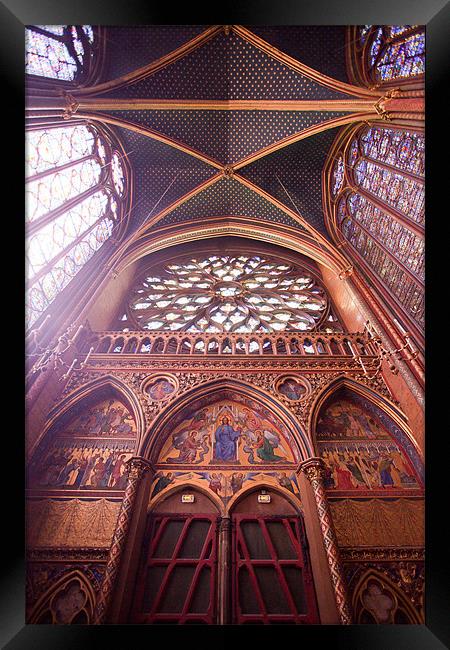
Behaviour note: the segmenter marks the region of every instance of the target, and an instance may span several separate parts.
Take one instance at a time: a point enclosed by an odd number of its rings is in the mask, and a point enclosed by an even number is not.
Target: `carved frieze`
[[[348,372],[349,361],[328,361],[304,359],[294,360],[289,359],[271,360],[264,364],[263,360],[237,359],[214,359],[208,357],[203,360],[196,361],[175,359],[166,362],[160,359],[146,361],[144,369],[142,361],[118,360],[96,361],[96,366],[83,371],[74,372],[64,390],[63,398],[83,386],[97,379],[103,374],[113,375],[129,387],[133,392],[141,405],[148,427],[156,417],[182,395],[195,388],[216,380],[223,380],[225,370],[227,379],[231,379],[252,385],[273,396],[306,427],[311,409],[319,393],[335,380]],[[167,373],[169,371],[176,381],[177,387],[165,400],[153,399],[144,388],[148,378],[155,375],[156,370]],[[281,378],[285,376],[288,369],[292,375],[304,376],[310,388],[303,399],[295,401],[280,393],[276,389]],[[393,401],[388,389],[381,376],[370,379],[352,368],[351,373],[353,379]]]

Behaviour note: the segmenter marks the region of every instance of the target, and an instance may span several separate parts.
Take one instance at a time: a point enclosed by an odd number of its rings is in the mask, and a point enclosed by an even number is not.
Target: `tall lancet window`
[[[124,223],[127,173],[122,150],[107,133],[82,122],[68,126],[31,129],[26,132],[26,225],[27,233],[26,256],[27,296],[26,318],[28,327],[39,319],[56,297],[77,274],[84,265],[114,232],[118,235]]]
[[[376,26],[370,24],[357,27],[350,27],[348,33],[348,43],[351,65],[350,72],[357,82],[364,85],[397,84],[422,79],[425,71],[425,31],[423,26],[413,25],[394,26],[390,25]]]
[[[26,47],[25,58],[26,74],[62,81],[74,81],[87,74],[93,52],[94,36],[93,28],[89,25],[78,26],[70,25],[43,25],[26,27],[25,40]]]
[[[404,314],[420,333],[424,325],[424,134],[416,131],[372,125],[350,130],[337,141],[330,155],[324,178],[329,187],[331,198],[328,203],[331,226],[338,238],[344,238],[350,246],[349,253],[378,285],[383,295],[389,297],[397,312]]]

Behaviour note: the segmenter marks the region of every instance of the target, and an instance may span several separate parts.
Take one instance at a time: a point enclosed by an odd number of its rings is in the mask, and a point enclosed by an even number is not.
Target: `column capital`
[[[225,531],[230,529],[231,527],[231,518],[228,514],[224,516],[220,516],[219,523],[219,527],[221,531]]]
[[[307,477],[309,481],[316,480],[323,480],[325,468],[325,464],[322,458],[318,457],[312,457],[300,463],[299,467],[299,471],[303,472]]]
[[[129,459],[126,464],[128,476],[129,479],[139,479],[143,477],[146,472],[154,470],[150,462],[142,457],[137,456]]]

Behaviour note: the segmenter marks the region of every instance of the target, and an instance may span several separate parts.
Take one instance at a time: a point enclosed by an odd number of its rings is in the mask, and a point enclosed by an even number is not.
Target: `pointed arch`
[[[316,434],[317,419],[325,403],[333,394],[337,394],[343,388],[347,388],[351,393],[361,396],[377,409],[379,416],[385,417],[389,424],[383,422],[394,441],[400,444],[417,473],[423,484],[424,478],[424,463],[423,454],[415,439],[412,431],[407,423],[407,418],[401,409],[374,389],[366,386],[355,379],[351,379],[347,377],[338,377],[324,387],[313,402],[308,421],[308,431],[315,453],[318,453]]]
[[[212,504],[216,507],[219,515],[224,516],[226,512],[225,506],[221,499],[210,490],[188,479],[186,480],[183,479],[183,483],[178,483],[166,490],[159,493],[154,497],[149,500],[147,511],[147,515],[168,498],[180,491],[188,491],[190,488],[201,493],[210,500]]]
[[[226,507],[227,513],[231,513],[236,505],[252,493],[262,489],[266,489],[277,494],[288,501],[296,511],[298,515],[303,517],[304,515],[300,499],[294,494],[285,488],[276,486],[266,481],[261,480],[237,493],[231,497]]]
[[[106,374],[92,380],[77,388],[66,396],[51,409],[48,415],[45,426],[30,451],[30,457],[32,457],[39,446],[49,432],[60,419],[70,416],[70,413],[76,405],[85,400],[91,400],[109,390],[119,398],[123,399],[133,415],[136,425],[136,448],[138,448],[139,444],[143,437],[146,425],[144,412],[137,396],[131,388],[117,377],[110,374]]]
[[[292,451],[298,461],[306,459],[313,455],[313,447],[295,417],[280,401],[276,400],[268,390],[257,387],[242,380],[233,379],[224,377],[214,379],[192,389],[182,395],[161,412],[152,424],[151,429],[147,431],[144,438],[138,448],[138,454],[151,461],[155,462],[165,440],[159,438],[166,428],[171,419],[176,415],[181,414],[184,409],[194,401],[203,397],[209,397],[212,403],[220,397],[218,393],[226,390],[243,395],[258,402],[270,411],[285,424],[296,446]]]
[[[80,608],[80,612],[84,610],[88,620],[85,622],[88,624],[92,623],[92,619],[96,598],[94,590],[89,580],[81,570],[77,569],[73,569],[65,573],[51,585],[37,601],[28,619],[28,623],[34,624],[39,623],[39,619],[48,611],[51,615],[53,624],[59,622],[54,620],[54,613],[52,609],[56,598],[58,594],[63,592],[73,581],[78,582],[86,597],[85,601]],[[77,613],[73,615],[76,617]]]
[[[401,607],[410,619],[410,623],[417,624],[423,624],[423,620],[419,614],[395,583],[387,576],[373,567],[369,567],[363,574],[358,581],[353,591],[352,602],[352,608],[356,618],[355,623],[358,624],[364,622],[359,620],[362,613],[365,608],[362,599],[363,593],[367,588],[368,584],[372,580],[382,585],[393,597],[395,609],[391,614],[392,617],[395,616],[396,611]],[[395,620],[391,620],[390,623],[395,623]]]

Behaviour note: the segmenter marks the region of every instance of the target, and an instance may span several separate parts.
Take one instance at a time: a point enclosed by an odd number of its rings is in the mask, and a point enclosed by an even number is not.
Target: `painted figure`
[[[126,462],[125,460],[126,456],[125,454],[121,454],[118,459],[117,459],[111,472],[111,487],[118,489],[124,489],[126,485],[126,476],[124,473]]]
[[[248,461],[251,463],[255,463],[254,450],[262,463],[266,463],[279,462],[285,460],[284,458],[275,454],[274,449],[279,446],[280,440],[273,432],[257,430],[252,434],[243,436],[246,443],[242,450],[248,453]]]
[[[168,457],[166,462],[171,463],[181,463],[186,464],[203,462],[202,461],[205,455],[209,450],[209,435],[204,435],[199,441],[198,438],[199,432],[195,430],[189,432],[187,436],[182,438],[179,436],[173,435],[173,447],[180,452],[178,457]],[[198,460],[196,460],[198,449],[202,449]]]
[[[279,387],[279,392],[291,400],[297,400],[305,394],[306,390],[303,385],[300,384],[292,379],[286,379]]]
[[[291,475],[291,477],[287,476],[286,472],[276,473],[276,477],[279,484],[281,486],[295,494],[294,488],[293,485],[293,477],[295,477],[295,475]]]
[[[167,475],[161,475],[156,482],[153,489],[151,499],[173,482],[175,476],[173,472],[168,472]]]
[[[225,416],[221,419],[221,423],[217,428],[215,432],[214,461],[237,461],[237,441],[241,434],[241,429],[239,428],[235,430],[229,423],[229,418]]]
[[[233,494],[235,494],[242,488],[244,480],[244,474],[241,472],[236,472],[231,475],[230,479],[230,483],[231,489]]]
[[[383,454],[380,458],[378,466],[380,477],[381,487],[393,487],[394,483],[391,473],[391,467],[394,461],[386,455],[388,454]]]
[[[208,488],[220,497],[224,496],[219,492],[226,492],[226,478],[223,473],[211,472],[196,472],[197,476],[204,480],[208,481]]]
[[[174,392],[174,386],[170,382],[165,379],[159,379],[149,387],[148,392],[149,395],[152,400],[159,400],[167,398],[170,394]]]

